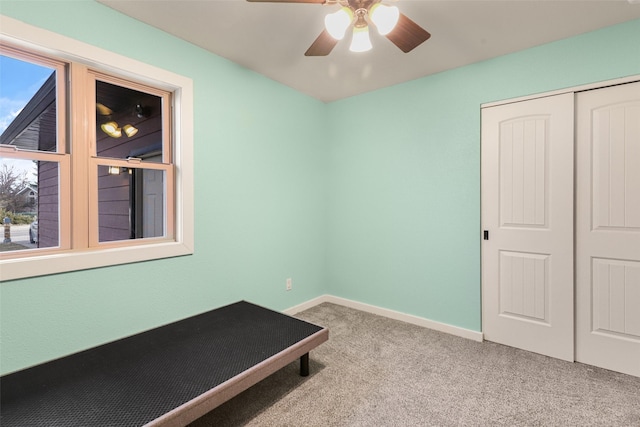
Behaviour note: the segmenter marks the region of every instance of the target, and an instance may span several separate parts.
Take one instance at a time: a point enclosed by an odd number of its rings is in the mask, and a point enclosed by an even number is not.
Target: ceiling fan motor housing
[[[365,9],[363,10],[367,11],[375,4],[380,2],[382,0],[347,0],[347,6],[353,10],[356,11],[360,9]]]

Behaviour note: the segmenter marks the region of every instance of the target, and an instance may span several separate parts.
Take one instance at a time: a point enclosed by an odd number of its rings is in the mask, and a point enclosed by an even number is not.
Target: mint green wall
[[[0,13],[192,78],[195,92],[195,254],[192,256],[0,283],[1,372],[5,373],[239,300],[245,299],[276,309],[284,309],[324,294],[326,207],[326,155],[323,117],[326,113],[326,105],[235,64],[122,15],[93,1],[71,1],[13,2],[1,0]],[[293,277],[293,291],[285,291],[286,277]]]
[[[0,13],[193,78],[195,91],[196,252],[194,256],[0,283],[1,372],[5,373],[241,299],[247,299],[279,310],[327,293],[480,331],[479,107],[481,103],[640,73],[640,20],[326,105],[297,93],[270,80],[88,0],[27,2],[0,0]],[[293,277],[294,291],[284,292],[284,278]],[[363,118],[360,128],[342,118],[356,116]]]
[[[478,331],[481,327],[480,266],[480,105],[487,102],[531,94],[640,73],[640,19],[631,22],[491,60],[333,103],[329,107],[329,123],[333,124],[329,141],[329,239],[327,247],[327,286],[331,294]],[[358,118],[358,122],[342,118]]]

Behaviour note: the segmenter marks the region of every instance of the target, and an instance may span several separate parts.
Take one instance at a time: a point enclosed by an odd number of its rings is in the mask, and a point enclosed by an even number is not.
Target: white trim
[[[193,83],[192,79],[156,67],[8,17],[0,15],[0,41],[78,63],[91,67],[96,67],[105,72],[151,85],[174,93],[173,113],[175,120],[174,139],[176,149],[174,163],[178,166],[175,178],[175,223],[175,242],[167,242],[121,248],[94,250],[74,250],[39,256],[3,260],[0,264],[0,281],[87,269],[155,259],[194,254],[194,217],[193,130]]]
[[[388,309],[343,298],[330,295],[323,295],[290,308],[282,311],[286,314],[292,315],[308,309],[320,304],[327,302],[382,316],[396,320],[457,336],[479,342],[483,342],[483,333],[455,326],[408,314]]]
[[[525,96],[503,100],[490,102],[481,104],[481,108],[485,108],[497,106],[534,99],[552,96],[567,93],[579,92],[596,89],[608,86],[612,86],[634,82],[640,80],[640,75],[635,75],[599,82],[593,83],[567,88]]]

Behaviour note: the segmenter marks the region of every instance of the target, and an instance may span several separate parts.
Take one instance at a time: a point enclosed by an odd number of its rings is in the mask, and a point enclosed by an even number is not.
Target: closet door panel
[[[578,93],[576,99],[576,360],[585,363],[633,375],[640,376],[640,82]]]
[[[573,94],[558,95],[482,109],[482,223],[490,238],[483,241],[482,251],[483,267],[483,331],[486,339],[550,356],[573,361],[574,354],[573,339],[573,135]]]

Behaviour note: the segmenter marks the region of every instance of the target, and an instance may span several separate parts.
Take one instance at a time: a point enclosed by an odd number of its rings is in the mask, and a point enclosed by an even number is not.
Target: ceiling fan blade
[[[329,54],[338,42],[338,40],[334,39],[325,28],[322,32],[312,44],[305,53],[305,56],[325,56]]]
[[[422,43],[430,38],[431,34],[417,24],[405,15],[401,13],[398,22],[395,27],[386,37],[405,53],[408,53]]]
[[[261,2],[282,3],[311,3],[322,4],[327,3],[327,0],[246,0],[249,2]]]

